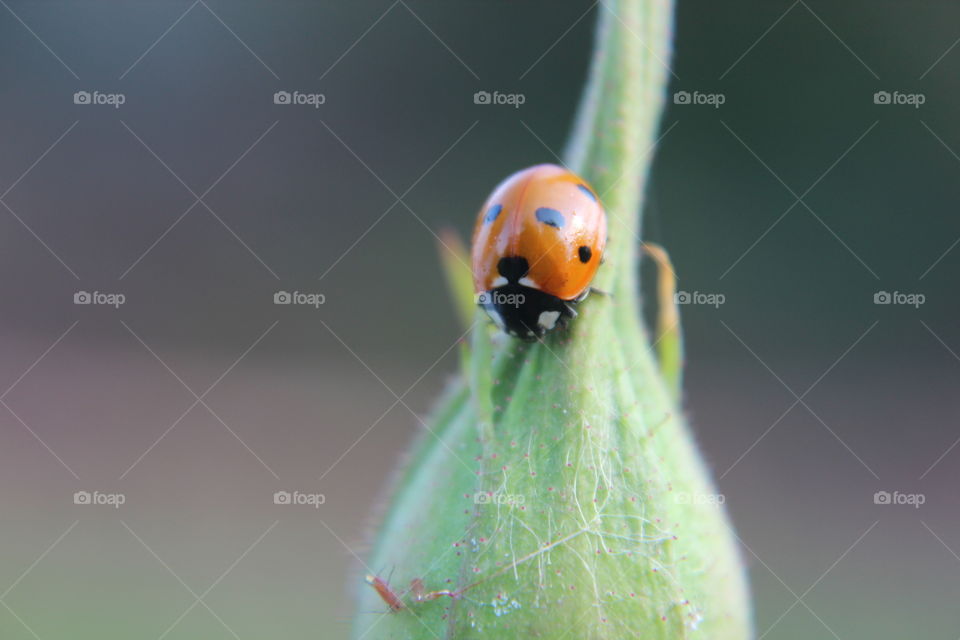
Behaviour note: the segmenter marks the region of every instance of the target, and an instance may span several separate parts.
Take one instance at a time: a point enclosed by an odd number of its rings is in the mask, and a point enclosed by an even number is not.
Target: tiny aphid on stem
[[[466,592],[488,581],[501,575],[530,560],[591,530],[590,528],[583,528],[560,539],[553,541],[476,581],[454,590],[446,589],[426,592],[422,578],[415,578],[410,581],[410,588],[406,593],[412,593],[414,602],[419,603],[431,601],[446,596],[456,600],[463,597]],[[366,582],[375,589],[385,603],[389,606],[392,611],[399,611],[407,608],[400,595],[392,589],[387,581],[377,576],[367,575]]]
[[[381,599],[387,604],[391,611],[400,611],[407,608],[399,594],[389,585],[388,581],[377,576],[367,575],[365,581],[376,590]],[[426,592],[422,578],[415,578],[411,581],[408,593],[412,594],[414,602],[419,603],[431,601],[446,596],[457,599],[463,592],[447,590],[448,589]]]
[[[379,595],[392,611],[399,611],[406,608],[400,597],[389,585],[387,581],[377,576],[367,575],[365,579],[367,583],[375,589]]]

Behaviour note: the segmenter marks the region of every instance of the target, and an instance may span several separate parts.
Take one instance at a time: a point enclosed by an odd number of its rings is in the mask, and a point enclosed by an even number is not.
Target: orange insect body
[[[607,236],[606,214],[593,189],[579,176],[559,166],[544,164],[522,170],[510,176],[494,189],[479,213],[473,235],[472,264],[474,287],[480,304],[497,324],[510,334],[525,339],[537,338],[576,314],[572,305],[585,297],[602,258]]]

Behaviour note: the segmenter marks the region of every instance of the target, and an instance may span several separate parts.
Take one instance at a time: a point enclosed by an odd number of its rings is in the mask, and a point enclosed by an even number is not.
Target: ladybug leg
[[[571,302],[576,303],[580,303],[586,299],[590,293],[594,293],[600,295],[608,297],[613,297],[613,293],[596,287],[590,286],[584,290],[581,294],[572,300]]]
[[[591,292],[600,295],[608,297],[613,297],[613,293],[605,290],[594,287],[589,287],[587,291],[582,295],[586,298],[587,292]]]

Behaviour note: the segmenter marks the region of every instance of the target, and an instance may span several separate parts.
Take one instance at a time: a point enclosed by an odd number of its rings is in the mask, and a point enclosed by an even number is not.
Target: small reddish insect
[[[577,315],[573,306],[585,298],[602,259],[607,237],[606,215],[594,190],[581,177],[557,165],[541,164],[514,173],[496,187],[479,213],[473,236],[472,265],[474,287],[478,303],[499,327],[509,334],[525,340],[535,340]]]
[[[387,581],[377,576],[367,575],[365,581],[376,590],[378,594],[393,612],[403,610],[407,608],[400,595],[396,593]],[[422,578],[415,578],[411,580],[409,592],[412,593],[414,602],[419,603],[431,601],[446,596],[457,599],[460,595],[458,591],[442,590],[426,592]]]
[[[377,576],[367,575],[365,579],[367,583],[375,589],[379,595],[390,608],[393,611],[399,611],[406,608],[400,597],[389,585],[387,581]]]

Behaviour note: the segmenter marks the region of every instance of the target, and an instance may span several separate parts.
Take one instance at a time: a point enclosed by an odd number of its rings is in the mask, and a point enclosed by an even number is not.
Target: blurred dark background
[[[0,387],[0,635],[5,638],[206,637],[344,637],[371,513],[402,453],[456,364],[457,322],[444,287],[434,234],[450,226],[466,237],[478,205],[499,178],[562,152],[589,60],[597,8],[588,2],[423,1],[311,2],[8,2],[0,2]],[[724,305],[686,305],[687,409],[741,536],[756,595],[758,634],[768,638],[956,638],[960,614],[945,605],[960,596],[960,521],[957,514],[960,335],[956,289],[959,249],[960,105],[960,7],[951,2],[696,2],[679,3],[671,85],[645,211],[645,236],[670,250],[684,292],[723,294]],[[324,494],[321,509],[272,503],[279,490]],[[273,304],[276,291],[323,293],[321,307]],[[75,491],[124,494],[122,507],[73,504]],[[123,293],[121,307],[73,304],[76,292]],[[523,106],[474,104],[477,90],[524,95]],[[923,496],[923,506],[874,504],[877,491]],[[671,103],[674,92],[722,95],[722,106]],[[274,93],[324,94],[323,105],[274,104]],[[76,92],[122,95],[123,105],[75,104]],[[889,292],[893,304],[874,304],[878,292]],[[922,305],[896,304],[919,293]]]

